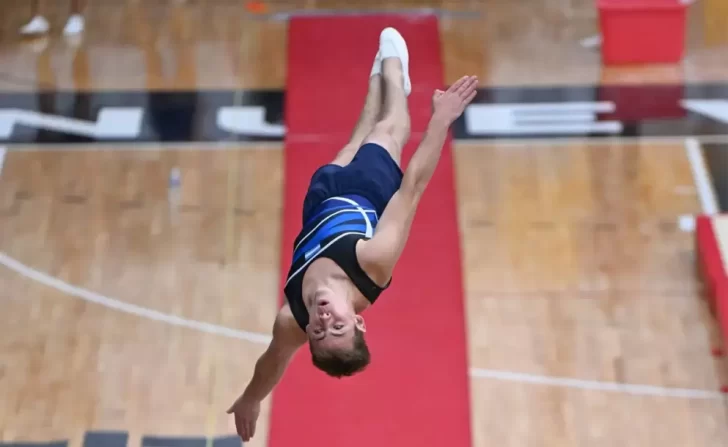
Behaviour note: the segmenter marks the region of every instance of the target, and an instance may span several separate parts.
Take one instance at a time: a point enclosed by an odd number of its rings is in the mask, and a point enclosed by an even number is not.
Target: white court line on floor
[[[271,336],[238,330],[208,323],[192,320],[117,300],[70,284],[27,266],[8,256],[4,253],[0,253],[0,263],[9,269],[25,277],[74,297],[133,315],[169,324],[188,328],[212,334],[264,344],[271,342]]]
[[[710,215],[717,214],[719,211],[718,203],[711,179],[703,154],[701,145],[699,140],[695,138],[687,138],[684,143],[686,152],[692,171],[703,213]]]
[[[565,378],[551,377],[504,371],[477,369],[471,369],[471,376],[479,378],[552,386],[585,390],[601,391],[643,396],[647,395],[663,397],[710,400],[723,398],[722,393],[703,390],[659,387],[648,385],[639,385]]]
[[[212,334],[263,344],[268,344],[272,338],[268,335],[248,332],[167,314],[140,306],[127,303],[69,284],[26,265],[0,252],[0,264],[22,276],[77,298],[133,315],[177,326],[184,327]],[[694,389],[671,388],[645,385],[637,385],[554,377],[505,371],[471,368],[470,375],[475,378],[488,379],[550,386],[636,395],[644,395],[706,400],[723,399],[722,393]]]
[[[582,136],[546,138],[528,137],[486,138],[460,139],[452,141],[459,146],[481,146],[485,145],[503,147],[547,147],[576,145],[593,147],[603,146],[639,145],[662,144],[683,144],[688,137],[704,144],[721,144],[728,143],[728,135],[685,135],[681,136],[625,136],[603,137],[586,137]]]

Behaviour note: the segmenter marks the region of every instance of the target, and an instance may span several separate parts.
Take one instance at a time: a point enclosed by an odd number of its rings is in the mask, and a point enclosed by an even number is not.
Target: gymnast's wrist
[[[451,122],[445,114],[435,111],[432,115],[428,125],[428,130],[441,130],[449,128]]]

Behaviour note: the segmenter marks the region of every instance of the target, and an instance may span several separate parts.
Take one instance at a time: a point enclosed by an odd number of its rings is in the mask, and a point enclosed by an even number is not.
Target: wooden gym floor
[[[0,181],[0,418],[0,442],[66,440],[79,447],[87,430],[127,430],[133,446],[145,435],[224,435],[232,432],[224,410],[247,382],[264,344],[168,324],[170,315],[251,334],[269,334],[278,296],[282,183],[282,144],[247,144],[221,150],[213,143],[138,149],[125,144],[97,146],[8,146]],[[713,393],[722,386],[721,364],[709,355],[716,330],[695,276],[692,234],[678,230],[678,217],[702,212],[690,164],[682,141],[656,143],[614,139],[595,143],[588,141],[520,143],[493,141],[456,142],[454,147],[470,352],[473,433],[475,446],[723,446],[728,438],[728,420],[724,400]],[[27,40],[15,35],[29,11],[13,2],[0,5],[0,91],[34,92],[42,90],[277,89],[286,87],[286,23],[247,17],[238,3],[193,2],[188,4],[128,2],[95,5],[92,0],[86,11],[87,30],[81,42],[68,42],[57,34],[65,19],[63,5],[45,5],[54,28],[47,38]],[[443,18],[441,28],[447,82],[467,73],[479,75],[486,86],[598,84],[628,82],[667,83],[728,80],[728,10],[721,0],[701,1],[690,10],[689,57],[681,67],[601,68],[597,52],[582,49],[576,41],[596,32],[591,1],[529,2],[494,2],[481,9],[481,19]],[[173,165],[183,170],[181,204],[195,211],[173,215],[167,208],[167,177]],[[268,400],[252,445],[266,446]],[[672,388],[708,391],[679,397],[669,395]],[[336,3],[310,1],[303,6],[332,8]],[[613,382],[647,386],[611,389]]]

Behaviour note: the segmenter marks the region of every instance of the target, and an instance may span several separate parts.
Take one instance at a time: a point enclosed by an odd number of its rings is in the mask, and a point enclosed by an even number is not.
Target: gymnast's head
[[[330,376],[338,378],[351,376],[364,370],[370,362],[370,353],[364,337],[366,327],[363,317],[356,314],[352,303],[345,294],[337,294],[330,290],[322,293],[317,293],[308,311],[309,315],[309,323],[306,328],[313,364]]]

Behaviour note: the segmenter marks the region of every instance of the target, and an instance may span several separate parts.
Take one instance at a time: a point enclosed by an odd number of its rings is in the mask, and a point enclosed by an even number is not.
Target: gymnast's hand
[[[229,414],[234,414],[236,428],[238,435],[242,438],[243,442],[247,442],[254,436],[258,417],[260,412],[261,402],[257,400],[248,398],[244,393],[235,402],[227,412]]]
[[[464,76],[454,84],[446,91],[436,90],[432,98],[433,108],[433,118],[441,119],[449,126],[462,114],[465,108],[475,97],[478,80],[477,76]]]

